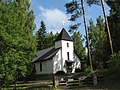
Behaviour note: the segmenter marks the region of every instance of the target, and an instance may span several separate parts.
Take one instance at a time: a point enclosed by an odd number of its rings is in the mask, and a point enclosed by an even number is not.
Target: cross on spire
[[[65,24],[65,21],[62,21],[62,25],[64,28]]]

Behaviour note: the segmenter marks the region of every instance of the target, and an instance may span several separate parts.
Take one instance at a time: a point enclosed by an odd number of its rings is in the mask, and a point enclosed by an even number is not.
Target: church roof
[[[64,40],[73,41],[71,37],[69,35],[64,28],[63,28],[59,35],[58,36],[55,41]]]
[[[36,62],[48,60],[54,57],[54,56],[58,51],[60,48],[55,49],[55,47],[51,47],[46,49],[41,50],[36,53],[36,57],[34,58],[32,62],[35,63]]]

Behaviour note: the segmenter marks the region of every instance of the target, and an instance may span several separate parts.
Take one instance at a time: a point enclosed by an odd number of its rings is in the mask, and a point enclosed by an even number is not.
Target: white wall
[[[74,49],[73,46],[73,42],[71,41],[67,41],[63,40],[61,41],[62,43],[62,54],[63,66],[64,66],[63,71],[67,72],[66,69],[65,64],[65,60],[68,60],[67,52],[69,52],[69,60],[73,61],[73,53]],[[69,47],[67,47],[67,43],[69,43]]]
[[[68,60],[67,52],[69,52],[69,59],[70,61],[75,61],[74,65],[73,65],[73,71],[72,71],[73,74],[75,71],[76,68],[81,68],[81,64],[80,61],[77,55],[74,53],[74,46],[73,46],[73,42],[72,41],[66,41],[66,40],[57,41],[57,42],[55,42],[55,46],[56,48],[61,47],[61,61],[60,61],[60,59],[58,61],[56,60],[56,62],[54,63],[54,66],[55,66],[55,63],[57,63],[56,65],[58,64],[58,67],[59,67],[59,65],[62,66],[59,68],[59,70],[63,70],[63,71],[67,72],[66,67],[65,67],[65,60]],[[67,47],[67,43],[69,43],[69,47]],[[55,71],[56,72],[55,68],[53,71]],[[60,63],[61,62],[61,65],[59,64],[58,63]],[[57,63],[57,62],[59,62]],[[59,54],[60,54],[60,53]],[[55,60],[54,60],[55,61]],[[61,61],[62,61],[62,62]],[[57,69],[58,70],[58,69]]]
[[[62,65],[63,61],[62,63],[61,53],[61,49],[60,49],[53,58],[53,71],[54,75],[57,71],[62,71],[62,67],[64,67]]]
[[[41,62],[42,64],[42,71],[40,71],[40,62],[35,63],[35,66],[36,74],[49,74],[53,73],[53,68],[52,70],[53,65],[53,61],[51,60],[47,60],[43,62]]]
[[[66,41],[62,40],[62,52],[63,60],[68,60],[67,56],[67,52],[69,52],[69,56],[70,60],[73,60],[73,50],[74,52],[73,46],[73,42],[71,41]],[[67,47],[67,43],[69,43],[69,47]]]
[[[72,73],[76,72],[75,71],[75,69],[81,69],[81,63],[79,57],[74,53],[72,54],[74,55],[73,58],[75,62],[73,66],[74,66],[73,69]]]

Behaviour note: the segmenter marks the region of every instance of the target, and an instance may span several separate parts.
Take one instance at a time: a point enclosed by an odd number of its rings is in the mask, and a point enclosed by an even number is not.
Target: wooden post
[[[55,76],[55,89],[58,85],[58,76]]]
[[[55,88],[55,79],[53,74],[52,83],[53,81],[52,87]]]
[[[97,75],[95,74],[93,74],[93,81],[94,85],[97,85]]]
[[[53,75],[53,88],[56,88],[58,85],[58,76]]]
[[[79,77],[78,80],[79,86],[81,86],[81,79]]]

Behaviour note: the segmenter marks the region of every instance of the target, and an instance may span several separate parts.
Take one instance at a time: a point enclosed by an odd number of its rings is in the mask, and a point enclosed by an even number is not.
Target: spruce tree
[[[56,44],[54,43],[55,39],[55,36],[52,32],[51,30],[51,32],[47,34],[46,39],[46,45],[45,43],[46,47],[47,48],[52,47]]]
[[[108,0],[107,3],[110,8],[111,8],[110,12],[110,16],[108,18],[110,26],[111,33],[112,37],[113,43],[114,52],[118,53],[120,50],[120,36],[119,38],[120,34],[120,1],[118,0],[110,0],[112,1]]]
[[[100,17],[96,19],[97,23],[95,26],[94,24],[92,20],[92,18],[89,23],[90,23],[89,29],[89,33],[90,43],[91,51],[93,63],[93,67],[96,69],[103,69],[104,67],[105,65],[106,67],[107,60],[107,56],[109,56],[105,54],[107,54],[105,49],[106,47],[107,39],[107,35],[105,31],[105,25],[104,21],[101,17],[100,15]]]
[[[47,32],[46,34],[46,27],[44,21],[41,21],[40,29],[38,30],[36,34],[37,44],[37,49],[38,51],[46,48],[45,44],[46,40],[45,40]]]
[[[103,12],[106,25],[107,32],[109,41],[109,45],[111,50],[111,54],[113,54],[113,46],[112,42],[111,33],[109,27],[108,20],[106,15],[106,11],[104,5],[104,0],[87,0],[88,5],[91,6],[93,4],[101,5]],[[109,1],[110,0],[108,0],[108,1]]]

